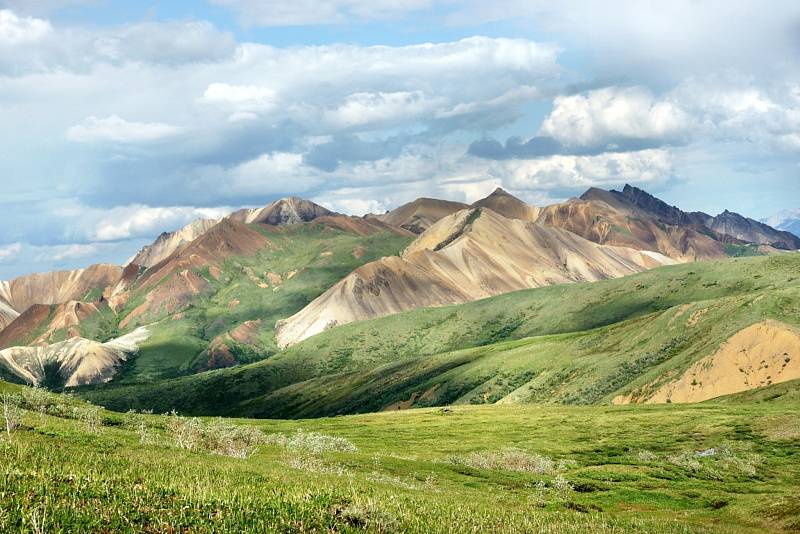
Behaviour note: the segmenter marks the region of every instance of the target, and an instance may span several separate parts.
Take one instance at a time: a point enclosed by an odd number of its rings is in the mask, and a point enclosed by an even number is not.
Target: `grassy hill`
[[[0,393],[13,392],[22,410],[19,428],[0,440],[0,475],[3,481],[0,532],[108,531],[276,532],[412,532],[677,533],[790,532],[800,528],[800,466],[797,398],[755,403],[736,401],[681,405],[610,407],[533,406],[464,406],[298,421],[210,420],[105,412],[77,400],[0,382]]]
[[[112,409],[149,408],[161,413],[174,408],[183,413],[269,417],[306,417],[371,411],[391,408],[459,403],[552,402],[571,404],[605,403],[637,386],[674,376],[699,358],[713,352],[721,342],[749,324],[768,318],[800,326],[800,255],[788,254],[697,263],[666,267],[629,277],[588,284],[570,284],[512,293],[458,306],[419,310],[375,320],[334,328],[255,364],[136,386],[110,385],[82,390],[79,394]]]

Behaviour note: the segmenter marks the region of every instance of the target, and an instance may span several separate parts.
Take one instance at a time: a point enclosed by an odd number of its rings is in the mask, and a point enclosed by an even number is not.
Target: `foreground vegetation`
[[[800,529],[800,428],[797,422],[797,383],[761,390],[760,396],[699,405],[614,407],[524,406],[464,406],[298,421],[190,419],[172,415],[120,414],[101,410],[76,399],[0,383],[0,389],[18,408],[15,427],[0,441],[0,532],[112,531],[145,532],[316,532],[641,532],[779,532]]]

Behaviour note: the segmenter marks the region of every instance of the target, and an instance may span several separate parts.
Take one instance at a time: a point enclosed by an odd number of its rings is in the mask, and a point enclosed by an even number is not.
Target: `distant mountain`
[[[700,212],[685,213],[675,206],[670,206],[646,192],[630,185],[626,185],[622,192],[612,191],[612,193],[623,197],[644,210],[657,216],[660,221],[670,224],[693,226],[703,226],[713,231],[720,236],[726,236],[738,241],[772,246],[778,249],[791,250],[800,249],[800,238],[786,231],[777,230],[766,224],[727,210],[717,216],[713,216]]]
[[[421,235],[399,256],[385,258],[357,269],[298,313],[277,325],[277,336],[280,346],[287,346],[336,325],[388,315],[411,309],[466,302],[516,290],[577,281],[593,281],[622,276],[675,262],[661,254],[596,244],[567,231],[517,219],[509,219],[487,208],[469,208],[443,218]],[[486,204],[508,194],[495,192]],[[507,198],[502,198],[502,205],[515,204]]]
[[[760,221],[777,229],[792,233],[797,236],[800,236],[800,209],[794,209],[792,210],[783,210],[764,220]]]
[[[564,228],[596,243],[628,247],[640,250],[655,251],[680,261],[691,261],[727,257],[726,245],[703,226],[691,225],[677,208],[671,209],[653,197],[648,198],[644,208],[618,192],[590,188],[580,198],[542,208],[538,220],[542,224]]]
[[[296,197],[287,197],[276,201],[262,208],[240,210],[228,216],[229,219],[248,224],[259,223],[274,225],[296,224],[311,221],[318,217],[335,214],[329,210],[311,201]]]
[[[420,198],[400,206],[382,215],[370,215],[366,217],[376,219],[388,224],[406,229],[416,234],[420,234],[441,219],[457,211],[467,208],[467,205],[457,202],[427,198]]]

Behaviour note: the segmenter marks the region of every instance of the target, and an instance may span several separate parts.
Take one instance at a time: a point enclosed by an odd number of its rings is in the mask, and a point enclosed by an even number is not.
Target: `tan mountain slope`
[[[137,265],[146,268],[152,267],[165,259],[175,252],[180,246],[193,241],[210,229],[220,221],[217,219],[197,219],[180,229],[173,232],[167,232],[163,233],[150,245],[144,247],[129,263]]]
[[[44,305],[36,304],[30,307],[0,332],[0,349],[23,344],[27,345],[46,344],[56,332],[63,331],[67,338],[80,337],[80,324],[90,317],[99,312],[98,304],[75,301],[70,301],[65,303],[54,305]],[[32,337],[35,332],[37,337]]]
[[[15,318],[19,316],[19,312],[12,308],[10,304],[6,302],[0,296],[0,332],[10,324]],[[4,284],[7,282],[0,282],[0,284]]]
[[[442,218],[469,207],[467,205],[457,202],[427,198],[422,197],[400,206],[382,215],[371,215],[367,218],[373,218],[393,226],[403,228],[419,235]]]
[[[608,191],[592,188],[579,199],[572,199],[566,202],[541,208],[537,221],[542,224],[566,229],[596,243],[628,247],[643,250],[655,251],[680,261],[690,261],[723,257],[727,256],[724,244],[710,236],[711,232],[703,232],[691,226],[667,224],[629,202],[625,198]]]
[[[387,315],[415,308],[461,303],[515,290],[576,281],[591,281],[626,275],[675,262],[655,252],[642,252],[627,248],[599,245],[566,231],[516,219],[508,219],[488,209],[475,208],[461,211],[444,218],[432,226],[404,251],[401,257],[388,257],[361,267],[346,277],[295,315],[278,323],[276,333],[280,346],[287,346],[336,325]]]
[[[478,208],[482,207],[487,208],[507,218],[514,219],[520,219],[526,221],[536,221],[539,215],[540,208],[528,204],[510,194],[501,188],[498,188],[488,196],[472,204],[471,207]]]
[[[98,264],[84,269],[32,274],[17,278],[9,282],[0,282],[0,301],[18,313],[22,313],[34,304],[57,304],[75,300],[81,300],[94,290],[102,290],[107,287],[115,285],[122,274],[122,268],[116,265]]]
[[[0,365],[30,385],[39,385],[45,382],[62,384],[67,387],[100,383],[109,381],[114,375],[119,366],[138,350],[138,345],[147,339],[149,334],[145,328],[139,328],[131,333],[106,343],[101,343],[81,338],[75,338],[50,345],[29,347],[13,347],[0,351]]]
[[[247,224],[259,223],[273,225],[295,224],[310,221],[325,215],[333,215],[333,212],[311,201],[296,197],[286,197],[271,203],[263,208],[247,209],[240,210],[228,216],[228,219]]]
[[[648,403],[678,403],[697,402],[800,378],[800,332],[790,326],[774,321],[767,320],[752,325],[739,331],[722,344],[716,352],[695,362],[677,379],[656,387],[646,386],[628,396],[615,399],[615,403],[643,402]]]

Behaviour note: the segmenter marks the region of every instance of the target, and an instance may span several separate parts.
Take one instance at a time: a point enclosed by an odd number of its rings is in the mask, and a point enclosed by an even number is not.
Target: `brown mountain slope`
[[[566,229],[596,243],[628,247],[643,250],[655,251],[680,261],[717,258],[726,256],[725,244],[711,237],[712,232],[704,233],[690,226],[673,225],[662,222],[652,215],[640,209],[623,198],[610,192],[592,188],[579,198],[542,208],[537,221],[542,224]]]
[[[516,219],[508,219],[488,209],[475,208],[461,211],[444,218],[431,227],[404,251],[401,257],[387,257],[359,268],[296,314],[276,325],[279,345],[287,346],[336,325],[390,314],[415,308],[460,303],[520,289],[577,281],[590,281],[626,275],[674,262],[668,258],[654,252],[642,252],[627,248],[599,245],[566,231]]]
[[[217,224],[220,221],[216,219],[198,219],[180,229],[173,232],[167,232],[163,233],[150,245],[143,247],[141,251],[129,262],[136,265],[147,268],[151,267],[159,263],[171,255],[181,246],[194,240]]]
[[[476,208],[487,208],[507,218],[514,219],[519,219],[527,221],[536,221],[539,215],[540,208],[528,204],[510,194],[501,188],[498,188],[488,196],[472,204],[471,207]]]
[[[371,215],[367,218],[374,218],[390,225],[403,228],[419,235],[442,218],[464,209],[468,205],[457,202],[422,197],[381,215]]]
[[[0,282],[0,300],[17,312],[22,313],[34,304],[57,304],[75,300],[80,300],[94,290],[100,290],[116,284],[122,273],[122,268],[116,265],[100,264],[91,266],[85,269],[32,274],[17,278],[9,282]]]
[[[80,326],[82,322],[99,312],[98,304],[75,301],[54,305],[44,305],[36,304],[30,307],[0,332],[0,349],[20,345],[35,345],[48,343],[57,331],[63,331],[67,339],[81,336]]]
[[[204,294],[211,290],[210,283],[195,271],[208,268],[209,275],[214,278],[219,277],[219,267],[226,258],[233,256],[250,255],[273,244],[266,236],[246,224],[230,219],[224,219],[197,239],[182,246],[169,257],[158,264],[145,271],[131,289],[116,296],[122,302],[127,302],[130,292],[145,294],[144,301],[130,312],[120,323],[120,328],[127,328],[136,322],[140,324],[148,318],[166,312],[173,313],[187,307],[195,295]]]
[[[333,215],[333,212],[311,201],[295,197],[287,197],[273,202],[262,208],[240,210],[228,216],[228,219],[247,224],[258,223],[273,225],[295,224],[310,221],[325,215]]]

